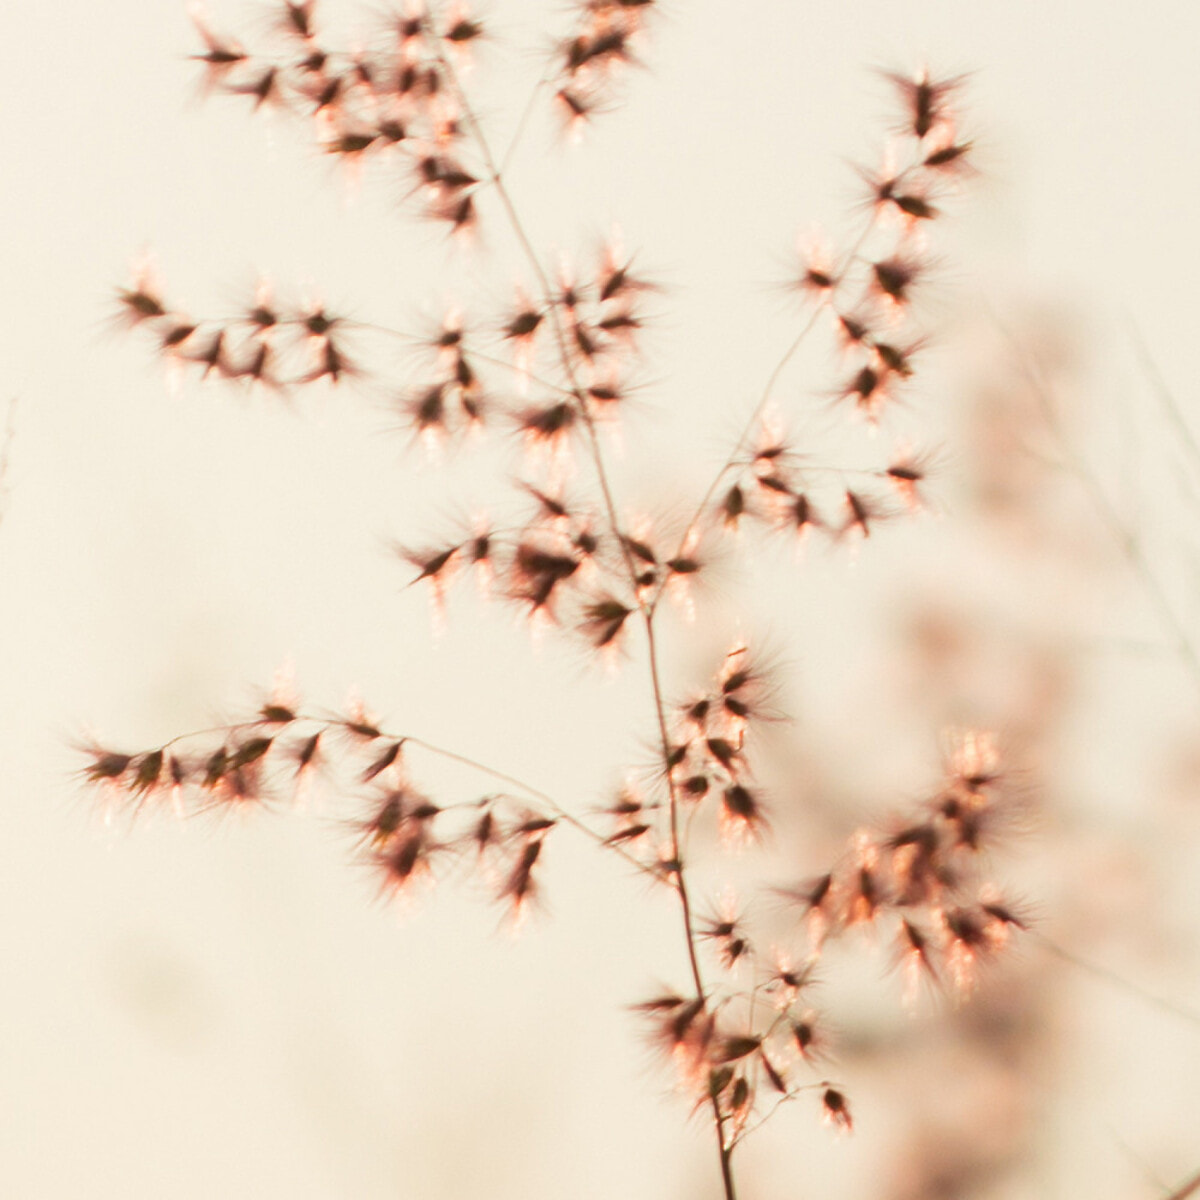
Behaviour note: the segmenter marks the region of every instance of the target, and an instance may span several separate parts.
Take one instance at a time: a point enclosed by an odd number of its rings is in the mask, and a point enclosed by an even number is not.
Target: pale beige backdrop
[[[399,184],[368,180],[357,195],[289,122],[250,120],[245,102],[199,99],[194,36],[182,1],[47,2],[4,12],[1,401],[17,400],[0,551],[0,1195],[18,1200],[600,1198],[715,1197],[709,1135],[653,1067],[623,1006],[681,970],[673,913],[616,865],[565,839],[547,867],[547,911],[513,939],[471,889],[451,886],[400,914],[374,903],[374,885],[328,820],[286,813],[230,824],[104,829],[77,783],[71,742],[91,730],[120,745],[147,746],[247,702],[288,661],[312,706],[337,706],[354,687],[391,725],[476,754],[586,808],[618,783],[651,734],[636,674],[612,680],[549,639],[538,654],[507,615],[456,602],[445,637],[431,641],[427,608],[386,545],[430,532],[475,501],[461,468],[446,483],[423,463],[377,398],[342,389],[285,404],[190,386],[172,393],[141,342],[111,332],[115,293],[139,253],[154,252],[171,296],[195,312],[228,312],[261,273],[371,318],[411,325],[460,297],[507,297],[511,248],[495,225],[475,258],[448,250],[439,232],[394,214]],[[845,227],[860,190],[850,164],[873,163],[893,110],[877,67],[971,73],[964,95],[981,171],[938,245],[942,271],[927,308],[938,335],[915,402],[952,464],[970,461],[960,417],[1004,359],[996,324],[1070,346],[1073,411],[1112,432],[1097,467],[1128,508],[1149,512],[1176,611],[1194,612],[1188,508],[1162,502],[1162,420],[1130,337],[1135,325],[1183,409],[1195,409],[1200,14],[1190,3],[668,3],[626,101],[581,147],[557,147],[549,120],[535,119],[511,180],[540,246],[585,250],[613,228],[666,285],[619,479],[639,507],[703,480],[755,396],[797,317],[774,289],[800,231]],[[1144,649],[1169,639],[1136,584],[1105,575],[1116,599],[1090,605],[1076,575],[1023,577],[979,543],[951,471],[937,513],[847,560],[827,552],[776,563],[744,629],[765,629],[790,669],[785,692],[813,742],[847,768],[838,786],[868,814],[917,792],[936,770],[937,722],[988,717],[987,685],[970,711],[927,713],[898,680],[890,601],[922,579],[1087,647],[1086,693],[1060,743],[1052,815],[1031,836],[1022,887],[1051,927],[1071,886],[1139,888],[1171,936],[1140,956],[1141,927],[1085,946],[1152,990],[1199,1004],[1196,787],[1165,799],[1153,752],[1200,729],[1196,691],[1173,658]],[[1072,981],[1053,1078],[1031,1078],[1043,1129],[1036,1165],[996,1196],[1148,1200],[1200,1162],[1200,1035],[1195,1028],[1083,975]],[[880,1196],[895,1116],[864,1087],[856,1137],[834,1139],[809,1107],[782,1114],[746,1156],[749,1200]],[[487,119],[508,130],[566,16],[559,4],[493,0],[484,13],[496,30],[475,71]],[[729,641],[741,612],[735,560],[695,647],[677,646],[680,691]],[[252,40],[262,6],[224,0],[213,19]],[[320,11],[351,36],[367,19],[342,0]],[[801,405],[831,387],[830,365],[817,355]],[[1081,868],[1063,864],[1064,844],[1095,855]],[[1030,454],[1055,457],[1043,432],[1031,432]]]

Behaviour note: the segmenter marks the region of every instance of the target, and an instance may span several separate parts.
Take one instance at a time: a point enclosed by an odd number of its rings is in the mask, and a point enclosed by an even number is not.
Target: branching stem
[[[526,231],[498,166],[451,62],[440,50],[439,58],[483,160],[491,183],[504,209],[511,228],[537,280],[551,320],[561,365],[588,437],[589,448],[610,528],[623,556],[631,592],[642,613],[646,635],[648,665],[664,773],[669,795],[670,868],[679,902],[690,972],[702,1015],[708,1008],[709,998],[699,962],[696,937],[679,836],[679,798],[671,758],[671,748],[658,659],[654,601],[642,599],[638,569],[622,529],[595,424],[569,349],[558,301],[545,270]],[[725,1136],[726,1119],[718,1094],[709,1096],[718,1148],[725,1200],[737,1200],[732,1167],[733,1142]]]
[[[1047,426],[1058,442],[1066,466],[1081,482],[1105,526],[1137,577],[1164,624],[1173,636],[1178,654],[1184,663],[1195,685],[1200,689],[1200,651],[1190,631],[1172,604],[1163,581],[1155,569],[1135,531],[1124,521],[1112,500],[1083,455],[1073,447],[1054,406],[1051,388],[1038,369],[1029,359],[1017,339],[997,318],[993,317],[997,326],[1012,346],[1020,369],[1029,384],[1040,407]]]
[[[405,747],[416,747],[444,760],[462,765],[515,789],[544,809],[546,814],[574,829],[598,845],[614,853],[639,872],[658,880],[662,878],[654,869],[638,859],[625,848],[594,829],[547,793],[508,773],[467,755],[412,735],[398,734],[380,728],[379,739],[399,743]],[[177,735],[156,747],[156,751],[165,751],[182,742],[219,734],[227,738],[245,731],[261,731],[271,725],[262,718],[207,728]],[[290,723],[318,726],[322,730],[345,729],[346,721],[338,717],[323,717],[297,713]]]

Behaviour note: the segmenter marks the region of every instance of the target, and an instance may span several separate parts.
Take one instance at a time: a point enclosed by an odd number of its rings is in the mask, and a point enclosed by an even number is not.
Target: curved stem
[[[1187,1200],[1198,1192],[1200,1192],[1200,1172],[1198,1172],[1170,1194],[1165,1200]]]
[[[516,375],[522,376],[541,387],[565,396],[575,396],[574,392],[528,371],[503,358],[483,352],[472,346],[465,352],[471,357]],[[351,319],[346,319],[344,323],[348,328],[357,329],[386,336],[394,337],[412,344],[429,345],[428,339],[383,325]]]
[[[564,374],[588,437],[589,447],[609,524],[622,552],[631,591],[642,613],[646,634],[649,672],[664,772],[669,793],[670,869],[679,899],[689,968],[702,1013],[708,1009],[709,1000],[698,958],[696,938],[679,837],[679,799],[671,762],[671,748],[659,668],[653,603],[640,599],[639,572],[622,530],[595,425],[569,349],[558,302],[545,271],[520,218],[504,180],[450,61],[439,52],[441,62],[487,169],[490,181],[505,211],[514,234],[540,286],[551,321]],[[733,1146],[725,1136],[726,1119],[718,1096],[709,1096],[717,1142],[725,1200],[737,1200],[732,1167]]]
[[[1128,526],[1082,454],[1073,447],[1054,406],[1050,388],[1038,369],[1029,359],[1014,334],[993,313],[992,320],[1012,347],[1019,367],[1034,393],[1047,426],[1058,442],[1067,467],[1082,483],[1102,521],[1142,585],[1164,624],[1173,636],[1177,652],[1187,668],[1195,685],[1200,689],[1200,651],[1188,628],[1170,600],[1166,587],[1153,566],[1135,530]]]
[[[534,86],[522,111],[508,145],[501,156],[498,173],[503,174],[508,168],[515,153],[519,146],[527,127],[542,89],[546,87],[550,81],[549,75],[543,74]]]
[[[1200,1012],[1177,1003],[1148,990],[1115,971],[1077,955],[1033,928],[1026,934],[1040,942],[1048,951],[1077,969],[1085,972],[1191,1025],[1200,1027]]]
[[[379,729],[379,739],[414,746],[445,760],[468,767],[514,789],[546,810],[546,814],[574,829],[604,849],[616,854],[639,872],[658,880],[662,877],[654,868],[636,858],[623,846],[610,840],[578,817],[547,793],[508,773],[467,755],[416,736]],[[156,751],[165,751],[181,742],[218,734],[228,737],[246,731],[267,729],[271,724],[259,718],[178,734],[156,747]],[[344,729],[346,724],[343,718],[297,713],[288,724],[302,724],[319,727],[322,732],[338,728]]]
[[[825,306],[821,305],[816,308],[785,350],[768,376],[758,400],[743,424],[732,451],[719,468],[680,537],[676,556],[681,556],[721,483],[738,464],[739,460],[746,451],[748,440],[757,422],[766,408],[783,373],[807,339]],[[838,287],[844,281],[848,266],[854,262],[875,226],[876,215],[872,214],[844,259],[843,266],[838,275]],[[665,579],[659,586],[650,603],[652,608],[656,608],[666,588]]]

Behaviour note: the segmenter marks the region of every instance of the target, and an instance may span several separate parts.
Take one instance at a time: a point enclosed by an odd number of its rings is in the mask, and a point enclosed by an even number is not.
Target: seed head
[[[271,107],[282,104],[283,94],[280,70],[271,64],[258,71],[256,75],[247,78],[244,82],[223,84],[225,90],[233,94],[248,96],[252,98],[254,111],[258,110],[264,106]]]
[[[810,1017],[806,1017],[792,1022],[790,1028],[792,1042],[802,1058],[808,1060],[817,1055],[821,1044],[815,1024]]]
[[[379,134],[370,130],[361,130],[355,131],[347,130],[338,134],[325,145],[325,152],[338,155],[346,159],[360,158],[378,140]],[[329,101],[322,99],[321,106]]]
[[[553,447],[563,444],[575,425],[578,415],[576,409],[566,401],[558,401],[547,405],[529,407],[517,415],[518,425],[528,442],[534,445]]]
[[[933,462],[933,456],[928,453],[916,453],[906,450],[900,450],[891,461],[885,471],[885,476],[907,507],[914,511],[922,506],[921,486],[926,480]]]
[[[542,834],[525,837],[521,844],[498,894],[499,899],[510,905],[514,917],[520,917],[537,895],[537,885],[533,872],[541,853],[544,839]]]
[[[544,311],[532,306],[522,306],[508,320],[504,327],[504,335],[506,339],[515,341],[519,343],[531,341],[534,335],[544,319]]]
[[[905,120],[905,129],[918,139],[924,139],[935,130],[953,120],[949,102],[950,98],[961,87],[963,76],[949,77],[936,81],[926,67],[910,77],[894,72],[884,72],[885,76],[896,88],[906,109]]]
[[[898,255],[894,256],[872,263],[872,288],[880,296],[896,306],[903,306],[909,302],[911,288],[921,271],[921,265],[915,258]]]
[[[583,632],[592,645],[598,649],[615,643],[633,610],[618,599],[609,596],[589,603],[585,606],[582,627]]]
[[[922,162],[926,168],[939,174],[952,176],[971,170],[969,159],[972,143],[968,141],[956,141],[951,127],[945,136],[939,139],[936,135],[930,139],[932,145]]]
[[[221,82],[230,71],[246,61],[247,55],[236,41],[214,35],[208,26],[201,3],[195,2],[189,5],[189,14],[206,48],[204,53],[191,56],[193,60],[204,63],[206,87]]]
[[[115,783],[120,782],[133,761],[134,755],[105,750],[99,747],[92,747],[88,751],[93,761],[84,768],[84,777],[91,782],[108,782]]]
[[[827,1086],[822,1095],[823,1118],[827,1124],[842,1132],[851,1132],[853,1128],[853,1122],[846,1097],[840,1090]]]
[[[741,783],[733,783],[723,791],[720,816],[723,831],[733,841],[740,842],[760,835],[765,825],[762,803],[757,793]]]
[[[183,356],[189,360],[202,366],[201,379],[206,378],[211,372],[216,371],[218,375],[229,375],[233,372],[226,353],[226,332],[223,328],[215,331],[207,340]]]
[[[279,25],[282,32],[305,41],[311,39],[315,31],[313,20],[315,0],[283,0],[282,11],[279,18]]]
[[[887,371],[869,363],[860,367],[854,375],[841,390],[841,398],[851,400],[858,411],[872,424],[877,422],[880,408],[885,405],[888,398],[887,383]]]
[[[864,315],[847,313],[838,313],[835,319],[835,330],[841,343],[845,349],[849,350],[867,343],[871,332],[871,323]]]
[[[844,493],[843,499],[845,515],[840,533],[843,535],[856,533],[861,535],[864,539],[868,537],[875,522],[890,515],[888,511],[880,501],[869,495],[847,488]]]
[[[459,16],[448,25],[442,35],[450,43],[461,46],[478,39],[483,36],[483,27],[480,22],[465,16]]]

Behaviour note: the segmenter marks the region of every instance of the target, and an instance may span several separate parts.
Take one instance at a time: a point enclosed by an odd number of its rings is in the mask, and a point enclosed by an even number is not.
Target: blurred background
[[[229,313],[265,274],[286,297],[317,296],[363,320],[429,330],[454,303],[481,318],[510,301],[516,255],[497,221],[465,249],[400,207],[406,185],[384,173],[351,180],[286,116],[251,117],[246,97],[200,97],[199,44],[183,3],[122,0],[94,9],[53,2],[10,12],[3,91],[10,183],[3,193],[5,463],[0,531],[3,987],[0,1002],[0,1190],[13,1197],[572,1198],[717,1196],[711,1137],[649,1053],[626,1006],[684,977],[674,910],[615,859],[562,836],[546,859],[544,905],[515,934],[467,880],[386,906],[341,825],[319,807],[181,824],[161,815],[106,826],[79,774],[86,739],[138,750],[253,708],[286,668],[312,708],[336,709],[355,693],[393,729],[464,751],[587,811],[646,760],[654,729],[637,660],[612,671],[462,591],[434,637],[427,598],[388,546],[434,538],[513,473],[516,449],[432,466],[398,422],[392,386],[319,388],[285,399],[168,380],[146,343],[116,329],[116,294],[150,253],[172,301],[196,314]],[[792,727],[774,730],[762,771],[776,798],[773,846],[750,871],[778,883],[821,872],[862,822],[880,821],[936,785],[947,725],[994,727],[1020,772],[1029,814],[996,863],[1037,923],[962,1005],[927,995],[909,1012],[881,948],[851,938],[821,987],[838,1038],[827,1071],[851,1097],[856,1132],[836,1137],[804,1101],[783,1109],[743,1150],[742,1191],[748,1199],[1151,1200],[1200,1168],[1200,701],[1194,367],[1199,12],[1183,3],[998,4],[821,5],[665,3],[621,103],[575,146],[545,109],[535,111],[508,178],[537,245],[587,257],[615,228],[641,270],[662,282],[615,477],[630,509],[671,512],[705,485],[803,317],[778,284],[796,273],[795,239],[822,228],[837,242],[862,219],[859,164],[875,170],[897,111],[882,69],[958,75],[977,170],[933,241],[938,270],[919,300],[930,342],[904,418],[942,463],[921,516],[883,528],[855,552],[814,543],[802,555],[753,541],[727,555],[668,651],[673,696],[704,682],[735,637],[769,646]],[[503,145],[571,12],[560,4],[491,2],[469,85]],[[827,408],[841,369],[817,342],[779,389],[795,426]],[[269,9],[225,0],[210,15],[252,47],[269,43]],[[368,37],[379,12],[326,0],[317,16],[343,45]],[[428,791],[467,786],[432,761],[413,766]]]

